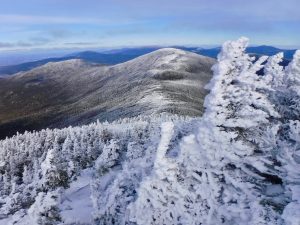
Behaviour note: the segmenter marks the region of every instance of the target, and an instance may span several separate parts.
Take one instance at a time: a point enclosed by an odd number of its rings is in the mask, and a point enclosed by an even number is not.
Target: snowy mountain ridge
[[[300,225],[300,219],[300,119],[300,51],[296,52],[290,64],[285,69],[279,64],[283,59],[283,53],[268,58],[264,56],[257,60],[245,53],[248,42],[247,37],[224,43],[217,62],[213,67],[214,75],[207,87],[210,91],[204,101],[205,111],[201,118],[191,118],[165,114],[144,116],[107,123],[96,123],[81,127],[73,127],[21,134],[0,141],[0,224],[79,224],[134,224],[142,225],[146,224],[233,225]],[[263,69],[264,75],[257,74]]]
[[[17,131],[21,132],[51,128],[62,128],[68,126],[75,126],[88,124],[97,120],[104,121],[112,121],[122,118],[166,112],[180,115],[191,116],[201,115],[204,97],[207,93],[204,87],[211,77],[211,67],[216,60],[191,53],[174,49],[161,49],[124,63],[112,66],[95,65],[78,60],[72,60],[47,64],[26,72],[0,79],[0,139],[14,135]]]

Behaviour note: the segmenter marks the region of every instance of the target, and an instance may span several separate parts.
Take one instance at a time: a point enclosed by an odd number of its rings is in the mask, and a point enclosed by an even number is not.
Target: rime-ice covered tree
[[[272,88],[276,88],[277,89],[281,87],[282,87],[284,81],[285,75],[284,71],[284,67],[279,64],[282,63],[284,56],[282,52],[270,57],[269,58],[264,67],[264,80],[266,80]]]
[[[284,188],[281,199],[277,201],[284,205],[282,216],[284,220],[285,224],[292,225],[300,223],[300,217],[297,213],[300,209],[300,197],[299,193],[300,181],[300,174],[299,170],[300,166],[300,99],[300,51],[298,50],[294,55],[293,59],[285,69],[279,65],[283,58],[283,54],[278,54],[270,58],[264,69],[266,78],[271,81],[272,91],[271,99],[275,104],[281,116],[277,133],[272,135],[273,141],[272,147],[277,151],[276,157],[279,162],[278,166],[280,166],[280,176],[283,182],[283,186]]]
[[[284,93],[287,95],[289,101],[288,102],[289,105],[287,106],[290,113],[288,114],[286,119],[290,119],[299,120],[300,112],[300,50],[298,50],[294,55],[293,59],[289,64],[286,69],[286,74],[284,82],[284,86],[285,90],[288,90]]]
[[[291,121],[287,124],[285,124],[284,129],[286,133],[284,136],[279,136],[278,139],[279,153],[278,158],[281,164],[282,170],[282,176],[284,183],[285,189],[285,193],[288,199],[287,205],[284,208],[282,216],[287,225],[295,225],[300,223],[300,216],[298,212],[300,211],[300,175],[300,121],[298,120]]]
[[[248,41],[244,37],[234,42],[226,42],[218,58],[218,63],[213,67],[214,76],[209,85],[210,93],[205,100],[206,109],[198,135],[199,147],[203,164],[197,169],[208,178],[207,183],[214,184],[210,194],[211,202],[209,216],[210,223],[215,224],[223,223],[228,224],[237,224],[241,223],[248,224],[268,224],[267,220],[278,220],[277,212],[273,211],[272,201],[268,197],[264,198],[264,191],[273,185],[281,182],[276,173],[276,158],[273,153],[274,148],[263,148],[265,141],[262,137],[268,129],[276,133],[278,114],[269,99],[267,92],[271,87],[264,77],[258,75],[258,71],[262,68],[262,64],[267,58],[262,56],[256,63],[245,51]]]
[[[102,154],[96,159],[95,163],[95,167],[97,171],[101,174],[105,174],[108,170],[117,164],[117,161],[120,155],[120,148],[116,140],[111,140],[110,143],[109,143],[103,147]]]
[[[179,175],[178,166],[175,160],[166,157],[168,147],[174,132],[174,124],[171,122],[162,124],[162,136],[157,150],[156,159],[154,163],[154,171],[152,175],[144,180],[142,183],[138,193],[138,199],[130,206],[131,220],[140,224],[177,224],[185,220],[184,215],[184,209],[180,207],[177,201],[179,201],[181,197],[179,191],[177,181],[177,175]]]
[[[264,66],[260,65],[267,59],[263,57],[253,64],[254,59],[247,54],[245,54],[245,49],[248,43],[247,38],[242,38],[234,42],[226,42],[223,46],[222,51],[218,57],[218,63],[213,67],[214,75],[211,81],[207,86],[210,92],[205,101],[205,113],[204,118],[217,126],[226,129],[237,127],[245,129],[258,126],[262,123],[267,123],[270,117],[277,117],[278,113],[274,109],[273,105],[269,101],[266,95],[259,89],[268,88],[268,85],[261,76],[257,76],[257,72]]]
[[[282,182],[277,176],[275,167],[276,161],[272,148],[261,147],[265,141],[260,137],[269,129],[276,131],[278,114],[269,100],[266,91],[271,88],[264,78],[256,73],[261,69],[266,56],[254,63],[251,57],[244,52],[248,43],[247,39],[242,38],[234,42],[226,42],[218,58],[218,62],[214,67],[214,76],[209,85],[210,93],[205,101],[206,110],[198,136],[200,151],[205,152],[205,161],[201,172],[210,178],[210,182],[215,184],[211,194],[214,203],[209,212],[211,223],[240,224],[258,224],[263,223],[268,225],[268,220],[277,220],[277,212],[273,211],[272,201],[268,197],[264,198],[264,190],[273,185]]]
[[[289,87],[299,95],[300,95],[300,91],[298,87],[300,86],[300,74],[299,76],[300,70],[300,50],[297,50],[294,55],[293,58],[293,59],[289,64],[286,69],[286,73],[287,73],[285,81],[287,86]]]
[[[45,192],[40,192],[35,199],[35,200],[34,204],[32,204],[28,211],[33,223],[39,225],[55,225],[60,223],[61,222],[61,218],[59,212],[58,206],[59,200],[59,195],[57,191],[50,191],[52,192],[43,193]]]
[[[277,136],[278,151],[278,155],[277,157],[281,164],[282,174],[281,174],[283,181],[285,193],[288,199],[287,204],[283,211],[282,217],[287,225],[295,225],[300,223],[300,218],[299,214],[300,206],[300,194],[299,190],[300,184],[300,111],[300,51],[298,50],[294,55],[293,59],[285,70],[285,76],[283,82],[282,89],[277,96],[277,102],[278,106],[281,110],[282,118],[282,124]]]
[[[55,189],[59,187],[67,187],[68,185],[68,172],[67,161],[64,160],[62,155],[61,152],[61,147],[62,147],[59,141],[59,137],[56,137],[52,148],[48,151],[45,159],[41,165],[42,172],[43,176],[43,183],[45,184],[45,188]]]
[[[218,57],[218,63],[213,67],[214,75],[208,86],[210,92],[205,101],[205,112],[201,122],[197,137],[191,136],[187,137],[181,146],[180,154],[177,161],[168,158],[166,154],[161,154],[158,148],[156,162],[160,162],[159,169],[141,185],[138,199],[132,206],[132,220],[140,224],[250,224],[270,224],[280,220],[279,214],[273,210],[273,202],[266,195],[265,190],[282,181],[275,174],[275,165],[276,160],[273,156],[272,148],[265,149],[261,146],[265,141],[260,139],[267,129],[272,129],[276,134],[276,120],[279,116],[265,91],[271,88],[264,78],[256,74],[263,68],[262,64],[268,57],[263,57],[256,61],[245,52],[248,42],[247,38],[242,38],[236,41],[227,42],[223,45],[222,50]]]
[[[283,60],[283,53],[278,53],[277,55],[270,57],[264,69],[265,76],[264,77],[266,81],[270,84],[272,89],[270,97],[272,101],[276,106],[277,109],[281,116],[281,121],[287,121],[291,119],[298,119],[298,115],[300,114],[299,103],[299,85],[300,81],[299,77],[300,65],[299,67],[300,55],[300,51],[296,51],[293,59],[285,69],[280,64]]]

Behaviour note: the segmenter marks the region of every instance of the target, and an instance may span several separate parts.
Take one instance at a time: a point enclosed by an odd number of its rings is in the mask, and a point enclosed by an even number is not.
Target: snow
[[[151,90],[149,90],[150,93],[146,95],[141,99],[138,102],[138,104],[146,105],[149,104],[153,105],[157,107],[156,110],[158,110],[167,104],[171,104],[172,102],[165,97],[163,93],[162,93],[157,90],[159,88],[154,88]]]
[[[291,187],[290,187],[292,194],[292,202],[287,205],[284,210],[283,213],[282,217],[283,217],[286,223],[286,225],[299,225],[300,223],[300,214],[299,216],[300,208],[300,193],[299,184]]]
[[[72,182],[70,186],[65,192],[61,198],[61,202],[59,206],[61,212],[61,216],[64,223],[62,224],[71,224],[78,223],[87,224],[91,224],[92,222],[93,205],[91,197],[91,193],[90,184],[92,177],[93,171],[90,169],[86,169],[81,172],[79,177],[74,181]]]
[[[171,122],[165,122],[167,123],[163,123],[161,127],[161,139],[157,149],[156,160],[154,164],[154,169],[156,172],[157,173],[161,172],[166,164],[168,165],[168,161],[165,161],[166,154],[170,144],[171,139],[174,133],[174,124]]]
[[[32,225],[32,221],[29,218],[24,211],[19,211],[13,215],[3,219],[0,219],[0,225],[28,225]],[[20,220],[22,221],[21,223],[19,222]]]

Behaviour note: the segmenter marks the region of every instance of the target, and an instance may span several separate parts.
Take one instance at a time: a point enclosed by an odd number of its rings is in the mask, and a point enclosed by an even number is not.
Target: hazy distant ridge
[[[93,63],[105,64],[112,65],[125,62],[140,56],[154,51],[163,48],[161,47],[139,47],[137,48],[127,48],[111,50],[107,50],[102,52],[90,51],[86,51],[69,54],[65,56],[61,57],[53,57],[35,61],[14,65],[4,66],[0,66],[0,76],[9,75],[14,74],[21,71],[27,71],[39,66],[43,65],[49,62],[58,62],[73,59],[81,59],[88,62]],[[267,55],[269,56],[274,55],[280,52],[283,52],[286,60],[290,60],[295,52],[295,50],[289,50],[281,49],[270,46],[258,46],[256,47],[248,47],[247,52],[252,53],[258,55]],[[220,50],[220,47],[211,48],[185,47],[181,46],[174,46],[175,48],[196,53],[202,55],[214,58],[216,58]]]

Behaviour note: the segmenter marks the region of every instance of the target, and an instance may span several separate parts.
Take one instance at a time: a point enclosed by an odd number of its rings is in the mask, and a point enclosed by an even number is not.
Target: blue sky
[[[300,5],[299,0],[170,0],[151,0],[147,1],[139,0],[0,0],[0,50],[47,48],[69,48],[80,47],[84,48],[105,47],[158,45],[218,45],[228,39],[234,39],[240,36],[246,36],[250,38],[253,45],[263,44],[290,47],[300,47],[300,15],[299,11]]]

